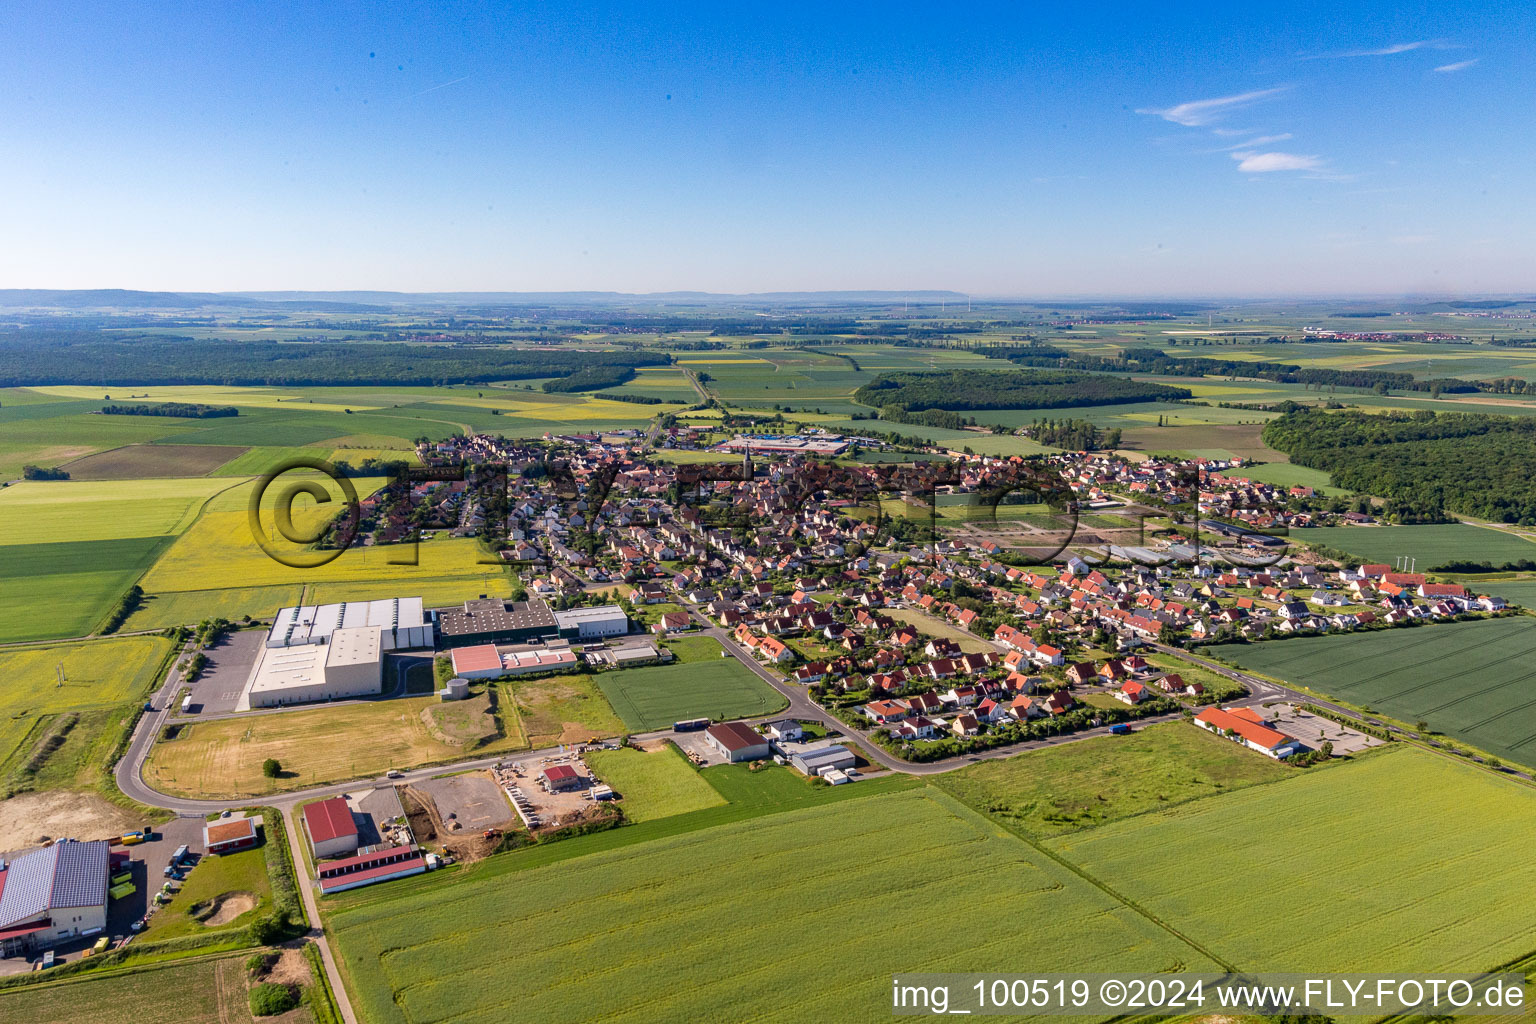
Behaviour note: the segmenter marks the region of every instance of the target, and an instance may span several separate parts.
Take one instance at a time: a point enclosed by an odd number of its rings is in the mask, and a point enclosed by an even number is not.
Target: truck
[[[184,714],[190,714],[193,706],[193,698],[190,693],[184,697],[181,704],[181,712]]]
[[[1122,723],[1111,726],[1110,733],[1114,735],[1127,735],[1131,733],[1132,729],[1130,725],[1125,723]]]
[[[688,720],[675,722],[673,728],[674,732],[686,732],[697,731],[705,729],[710,725],[711,721],[709,718],[700,718],[698,719]]]
[[[176,849],[173,854],[170,862],[172,866],[180,866],[187,856],[189,851],[189,847],[185,843]]]
[[[148,836],[145,831],[139,830],[127,832],[116,838],[112,841],[114,845],[131,846],[143,843],[147,840]]]

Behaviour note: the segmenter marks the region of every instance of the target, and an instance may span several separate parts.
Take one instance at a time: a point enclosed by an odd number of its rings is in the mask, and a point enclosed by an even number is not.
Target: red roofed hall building
[[[1205,710],[1195,717],[1195,724],[1221,735],[1226,735],[1249,748],[1279,760],[1304,749],[1300,741],[1264,724],[1262,717],[1248,708],[1241,708],[1230,711],[1213,707]]]
[[[358,830],[349,806],[343,797],[335,797],[305,806],[303,815],[306,828],[309,834],[313,853],[316,858],[337,857],[355,852],[359,844]]]
[[[728,722],[710,726],[706,732],[706,741],[732,762],[764,759],[770,755],[769,741],[749,727],[739,722]]]

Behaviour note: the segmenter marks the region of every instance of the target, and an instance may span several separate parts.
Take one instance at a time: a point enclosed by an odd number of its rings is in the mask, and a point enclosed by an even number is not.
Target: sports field
[[[372,1024],[525,1021],[738,1020],[781,1017],[791,992],[797,1019],[889,1020],[889,976],[905,970],[958,971],[1002,959],[1029,963],[1033,970],[1161,970],[1210,966],[1196,950],[935,789],[923,789],[847,800],[673,836],[520,871],[514,879],[488,877],[387,898],[335,914],[330,925],[359,1010]],[[769,951],[751,935],[721,934],[722,907],[754,917],[775,907],[796,908],[839,930],[835,956],[822,941],[775,943]],[[443,958],[441,944],[449,938],[477,955]],[[943,908],[965,892],[986,893],[953,913]],[[498,941],[515,928],[516,943]]]
[[[10,768],[30,754],[35,743],[41,739],[53,717],[66,712],[124,709],[143,699],[159,681],[158,669],[170,647],[169,640],[147,637],[132,637],[0,651],[0,765]],[[61,670],[65,681],[60,686],[58,674]]]
[[[594,751],[586,755],[586,761],[598,779],[611,786],[619,796],[624,813],[629,820],[638,822],[680,814],[724,804],[725,800],[700,774],[675,746],[669,743],[660,749],[646,752],[633,748]]]
[[[1524,559],[1536,560],[1536,544],[1502,530],[1463,524],[1298,528],[1291,531],[1291,537],[1302,542],[1319,544],[1351,553],[1366,562],[1393,564],[1400,555],[1416,559],[1415,571],[1423,572],[1452,561],[1490,562],[1496,565]]]
[[[784,697],[732,657],[687,663],[608,671],[597,675],[597,685],[629,731],[640,732],[664,728],[680,720],[706,717],[721,720],[769,715],[788,705]]]
[[[1130,735],[1089,739],[999,760],[984,761],[934,778],[934,784],[974,807],[1032,836],[1046,837],[1089,828],[1134,815],[1293,776],[1296,771],[1191,725],[1178,722],[1139,728]]]
[[[1349,764],[1052,840],[1048,845],[1243,970],[1308,972],[1424,970],[1468,971],[1488,969],[1536,949],[1536,920],[1513,894],[1536,886],[1536,865],[1529,856],[1530,838],[1536,834],[1536,791],[1468,765],[1412,747],[1389,747]]]
[[[1536,656],[1536,618],[1517,616],[1491,620],[1292,639],[1244,645],[1225,645],[1215,650],[1225,661],[1362,706],[1411,724],[1425,719],[1434,730],[1515,762],[1536,765],[1536,694],[1531,693],[1531,662]]]
[[[209,798],[254,796],[354,778],[382,775],[387,770],[465,758],[466,748],[434,739],[420,715],[424,709],[441,705],[436,696],[367,702],[188,723],[176,738],[155,743],[143,772],[151,786],[169,794]],[[503,735],[473,749],[476,756],[526,748],[526,741],[515,716],[502,721]],[[283,767],[283,778],[263,778],[262,762],[275,757]]]

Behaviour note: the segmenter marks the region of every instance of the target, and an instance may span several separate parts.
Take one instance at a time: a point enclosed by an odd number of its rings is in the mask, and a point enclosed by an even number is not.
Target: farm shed
[[[706,741],[732,762],[766,759],[770,754],[770,745],[768,740],[741,722],[729,722],[710,726],[706,731]]]
[[[242,817],[206,823],[204,827],[204,844],[208,854],[223,854],[253,847],[257,844],[256,826],[260,818]]]
[[[354,852],[358,848],[359,840],[358,830],[347,801],[341,797],[335,797],[308,805],[304,809],[304,819],[315,858],[335,857]]]
[[[839,770],[844,771],[855,766],[857,757],[846,747],[841,745],[832,745],[806,751],[793,755],[790,760],[792,766],[808,776],[817,776],[831,770]]]
[[[428,866],[420,848],[414,845],[388,848],[328,863],[317,868],[317,878],[322,894],[330,894],[397,878],[424,873]]]

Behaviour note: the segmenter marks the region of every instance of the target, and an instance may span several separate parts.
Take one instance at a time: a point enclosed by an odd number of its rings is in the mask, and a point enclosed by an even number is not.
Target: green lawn
[[[787,706],[785,698],[734,658],[717,659],[601,672],[596,678],[598,687],[631,732],[641,732],[665,728],[680,720],[708,717],[717,720],[766,716]]]
[[[525,1021],[738,1020],[783,1017],[786,993],[793,993],[795,1017],[886,1021],[890,975],[905,970],[958,971],[1004,958],[1040,971],[1102,969],[1151,971],[1211,966],[1195,949],[942,793],[927,788],[837,802],[668,837],[520,871],[513,883],[490,875],[432,888],[405,889],[333,916],[329,925],[359,1010],[372,1024]],[[763,935],[722,935],[720,916],[764,922],[777,909],[823,927],[841,922],[834,956],[822,942],[765,944]],[[939,910],[958,893],[973,893],[962,914]],[[478,950],[475,956],[443,957],[444,942]],[[516,943],[498,940],[515,927]]]
[[[245,953],[222,958],[202,959],[189,963],[153,964],[134,971],[98,976],[89,972],[60,982],[0,990],[0,1020],[38,1024],[78,1024],[82,1021],[130,1021],[134,1024],[254,1024],[246,993]],[[293,1024],[312,1020],[308,1010],[303,1007],[282,1016],[259,1018],[267,1024]]]
[[[186,935],[202,934],[219,927],[242,927],[268,910],[271,900],[271,889],[265,866],[265,852],[259,847],[230,854],[202,857],[169,904],[152,917],[145,933],[147,939],[156,940]],[[195,911],[220,898],[231,900],[242,896],[251,897],[250,909],[220,924],[208,924],[193,915]],[[150,889],[158,889],[163,879],[150,877],[148,881]],[[239,908],[231,903],[225,915]]]
[[[1189,724],[1176,722],[1136,729],[1132,734],[1084,740],[1005,759],[982,762],[936,777],[935,784],[979,810],[1031,836],[1052,836],[1295,775],[1294,770]]]
[[[727,801],[700,774],[675,746],[669,744],[663,749],[647,752],[632,748],[594,751],[586,755],[587,762],[599,779],[613,787],[621,799],[626,818],[636,822],[684,813],[722,804]]]
[[[1410,724],[1423,719],[1439,732],[1515,762],[1536,765],[1536,701],[1532,701],[1530,664],[1536,653],[1536,621],[1526,615],[1482,621],[1290,639],[1243,645],[1225,645],[1212,649],[1221,658],[1245,668],[1363,706]]]
[[[1489,969],[1536,949],[1536,919],[1514,894],[1536,887],[1536,865],[1527,854],[1536,828],[1536,790],[1413,747],[1389,747],[1349,764],[1189,804],[1050,841],[1050,847],[1244,970],[1309,972],[1434,970],[1473,971]]]
[[[1318,527],[1292,529],[1289,536],[1301,542],[1322,545],[1351,553],[1366,562],[1392,564],[1400,555],[1416,559],[1416,571],[1424,572],[1451,561],[1489,562],[1495,564],[1536,558],[1536,544],[1502,530],[1462,524],[1414,526]]]

